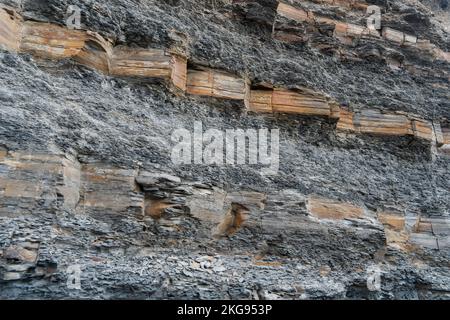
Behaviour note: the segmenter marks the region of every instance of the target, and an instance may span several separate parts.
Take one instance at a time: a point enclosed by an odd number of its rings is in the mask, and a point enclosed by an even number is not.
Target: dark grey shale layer
[[[112,215],[111,222],[72,212],[53,203],[39,203],[30,215],[18,206],[15,216],[0,217],[0,250],[25,241],[40,243],[36,265],[17,281],[0,281],[0,298],[204,298],[288,298],[353,298],[388,299],[397,298],[448,299],[450,294],[449,252],[426,249],[403,252],[387,246],[382,224],[350,219],[334,223],[307,220],[304,196],[315,193],[327,198],[346,200],[373,210],[393,208],[413,215],[430,216],[448,216],[450,209],[450,159],[443,154],[436,155],[430,146],[409,138],[336,135],[335,124],[325,119],[288,116],[245,115],[241,103],[206,98],[174,96],[164,86],[110,78],[67,61],[51,62],[1,51],[0,56],[0,149],[27,151],[31,154],[63,152],[77,156],[81,162],[101,161],[119,167],[168,172],[181,178],[215,185],[228,191],[255,190],[275,195],[260,215],[276,222],[269,226],[250,225],[231,237],[215,240],[210,237],[210,226],[182,213],[181,232],[173,232],[148,217],[143,220],[131,215]],[[243,74],[248,73],[251,78],[288,85],[308,85],[355,107],[372,107],[413,112],[429,118],[449,117],[448,85],[437,79],[415,78],[406,73],[388,71],[384,65],[345,63],[298,46],[285,46],[270,39],[271,27],[263,25],[264,19],[270,19],[270,10],[257,22],[236,20],[224,15],[232,10],[218,1],[214,11],[209,1],[75,1],[23,1],[23,16],[43,21],[62,22],[67,5],[76,4],[84,9],[86,25],[129,45],[169,47],[178,38],[171,38],[169,30],[174,29],[189,34],[188,50],[191,60]],[[194,121],[202,121],[205,128],[280,128],[280,173],[272,177],[262,177],[258,167],[173,166],[170,160],[171,132],[180,128],[192,129]],[[366,287],[367,268],[375,264],[382,269],[382,291],[370,292]],[[66,285],[68,265],[82,265],[82,290],[69,290]],[[285,227],[291,217],[306,221],[296,228]],[[0,275],[10,266],[0,255]],[[263,263],[254,263],[257,255],[264,256]],[[434,81],[444,85],[443,89],[432,87]]]

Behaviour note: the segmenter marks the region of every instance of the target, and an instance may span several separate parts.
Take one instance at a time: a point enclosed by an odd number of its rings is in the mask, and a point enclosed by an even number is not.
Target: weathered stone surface
[[[24,248],[20,247],[12,246],[14,247],[7,248],[3,253],[3,257],[8,260],[11,260],[21,262],[35,263],[37,257],[37,253],[34,251],[28,250]]]
[[[73,30],[53,24],[27,21],[22,23],[13,8],[9,10],[0,7],[0,11],[4,34],[0,34],[0,43],[7,49],[14,51],[30,52],[37,56],[50,59],[74,58],[75,61],[104,73],[116,76],[121,76],[168,79],[178,88],[184,91],[186,87],[187,59],[181,56],[168,54],[164,50],[152,49],[134,49],[123,46],[117,46],[113,48],[111,43],[95,32],[89,31]]]
[[[77,30],[72,30],[54,25],[41,23],[29,22],[25,22],[23,26],[20,47],[20,51],[31,52],[39,56],[46,58],[54,59],[69,58],[77,55],[85,45],[85,33]]]
[[[411,122],[405,115],[384,114],[375,110],[364,110],[359,113],[353,115],[350,123],[348,116],[343,118],[343,123],[341,126],[338,122],[338,128],[341,129],[350,128],[351,131],[374,134],[391,135],[406,135],[411,134],[412,130],[411,126]]]
[[[311,215],[320,219],[326,219],[339,220],[347,218],[362,218],[364,214],[364,209],[351,204],[332,200],[315,197],[313,196],[308,199],[308,208]]]
[[[63,156],[42,154],[32,154],[24,152],[12,152],[5,155],[4,159],[0,159],[0,192],[2,199],[0,202],[0,213],[8,215],[22,214],[21,209],[25,212],[33,213],[34,206],[44,200],[44,207],[48,206],[47,209],[60,207],[74,209],[79,200],[80,177],[79,164]]]
[[[227,211],[222,220],[218,225],[213,232],[213,236],[216,237],[231,236],[237,233],[243,226],[248,218],[248,214],[249,212],[248,208],[240,204],[236,203],[232,203],[231,208]]]
[[[187,87],[187,59],[184,57],[177,55],[172,55],[171,68],[172,69],[171,74],[171,79],[175,87],[176,87],[182,90],[182,91],[186,91]]]
[[[190,70],[187,77],[187,59],[176,54],[171,55],[160,49],[134,49],[124,46],[117,46],[113,49],[108,41],[95,32],[71,30],[50,24],[25,22],[22,32],[21,50],[49,58],[75,57],[75,60],[105,73],[117,76],[170,79],[175,86],[183,91],[189,86],[188,93],[232,99],[243,100],[249,111],[265,112],[296,113],[306,115],[323,115],[339,118],[336,111],[330,110],[330,106],[325,98],[313,92],[305,94],[283,89],[274,89],[270,98],[268,92],[255,90],[252,96],[247,81],[222,71],[204,68],[199,70]],[[403,123],[377,125],[377,129],[366,129],[374,126],[363,123],[359,129],[348,123],[348,115],[344,114],[343,125],[338,124],[338,128],[365,133],[377,133],[393,135],[407,135],[402,131]],[[433,140],[433,129],[429,121],[418,118],[407,124],[412,126],[411,130],[415,136],[429,141]],[[364,34],[372,34],[370,30],[351,24],[335,23],[335,32],[336,36],[360,36]],[[278,7],[279,13],[287,18],[298,20],[304,11],[280,3]],[[383,34],[387,37],[391,36],[391,40],[403,43],[397,39],[399,33],[389,28],[385,28]],[[397,68],[401,63],[391,56],[388,58],[390,66]],[[11,16],[6,10],[2,9],[6,19],[8,24]],[[377,110],[368,110],[360,113],[371,113],[372,119]],[[401,117],[396,115],[387,115],[382,122],[388,122],[388,117]],[[323,23],[331,23],[326,18]]]
[[[289,113],[293,113],[307,115],[313,115],[330,116],[330,107],[325,99],[319,96],[314,96],[306,94],[297,93],[293,91],[289,91],[280,89],[275,89],[273,93],[272,102],[274,112]]]
[[[137,174],[136,170],[129,170],[100,165],[93,165],[89,164],[82,167],[81,184],[81,200],[76,209],[81,213],[88,213],[89,211],[98,212],[106,214],[132,214],[143,217],[144,201],[143,195],[139,191],[138,187],[135,181]]]
[[[113,51],[111,66],[111,75],[128,76],[155,77],[170,77],[171,73],[171,57],[162,50],[133,49],[124,47],[115,47]]]
[[[450,248],[450,237],[448,236],[444,236],[446,237],[438,237],[438,246],[440,250],[449,250]]]
[[[330,16],[341,16],[342,12],[332,10],[329,2],[320,2],[323,6],[312,6],[294,1],[287,3],[280,2],[277,10],[278,18],[275,22],[273,35],[275,39],[291,43],[302,42],[326,52],[333,51],[342,58],[355,60],[373,58],[375,53],[376,58],[382,58],[369,47],[365,47],[365,41],[376,43],[379,48],[381,44],[379,40],[380,35],[385,42],[381,45],[385,47],[383,59],[387,65],[396,68],[403,68],[404,61],[392,61],[387,48],[392,46],[408,46],[415,49],[419,55],[427,55],[430,59],[448,62],[450,52],[437,47],[426,39],[419,39],[416,35],[395,29],[390,26],[383,26],[381,32],[362,25],[344,21],[340,19],[333,19],[323,14],[329,9],[331,10]],[[331,35],[344,45],[343,50],[336,49],[335,45],[331,39]],[[405,68],[408,72],[418,73],[417,69]],[[360,24],[363,17],[359,20],[349,15]],[[443,77],[448,79],[448,75]]]
[[[433,249],[438,249],[438,242],[437,238],[433,235],[425,233],[414,233],[410,235],[409,240],[410,243],[423,247]]]
[[[405,115],[399,114],[383,114],[382,112],[375,110],[364,110],[358,113],[354,113],[341,109],[337,126],[338,130],[350,131],[362,133],[386,135],[413,135],[419,139],[423,139],[427,141],[432,141],[436,135],[433,125],[430,121],[422,120],[412,119]]]
[[[272,113],[273,111],[273,106],[272,102],[273,98],[273,91],[271,90],[251,90],[250,94],[249,107],[249,111],[251,111],[261,113]]]
[[[307,21],[298,22],[276,14],[277,1],[170,1],[150,0],[142,2],[96,0],[92,2],[72,1],[82,9],[83,46],[72,59],[47,59],[9,48],[0,52],[0,265],[0,298],[55,299],[174,299],[448,299],[450,281],[448,263],[449,162],[445,147],[448,112],[448,65],[445,58],[449,49],[443,22],[438,21],[446,12],[436,5],[400,0],[383,5],[383,26],[403,33],[403,46],[360,29],[365,23],[364,2],[322,1],[285,1],[307,13]],[[190,130],[194,121],[202,121],[204,129],[280,129],[280,167],[277,175],[263,176],[259,165],[232,166],[176,165],[171,161],[172,133],[181,128]],[[182,90],[187,68],[218,71],[231,79],[208,87],[208,95],[223,99],[205,99],[169,90],[159,81],[111,75],[112,53],[118,45],[129,50],[160,50],[171,54],[171,70],[163,78]],[[1,0],[14,7],[24,20],[59,26],[66,24],[67,0],[31,1]],[[367,271],[375,264],[382,270],[381,291],[366,290]],[[67,288],[68,267],[81,265],[81,291]],[[274,87],[289,93],[289,103],[281,103],[285,111],[274,111]],[[29,261],[5,258],[4,252],[12,248],[27,253]],[[338,134],[335,126],[355,132],[384,132],[368,135]],[[273,38],[280,33],[304,43],[283,43]],[[442,132],[439,142],[435,124],[431,133],[429,123],[439,123]],[[136,56],[126,55],[121,61],[136,63]],[[315,114],[327,102],[327,114]],[[248,100],[248,110],[256,111],[247,114],[241,104]],[[254,90],[241,91],[243,82]],[[342,40],[335,36],[336,28],[342,31]],[[56,51],[49,42],[48,53]]]
[[[392,41],[400,45],[402,45],[404,42],[405,37],[403,32],[395,30],[391,28],[387,27],[384,27],[382,31],[382,36],[387,40]]]
[[[15,11],[11,10],[8,11],[4,8],[0,8],[0,46],[8,50],[19,51],[22,24],[19,17],[15,13]]]
[[[248,85],[245,80],[229,73],[211,69],[198,70],[190,69],[189,68],[187,76],[187,92],[191,94],[208,96],[231,99],[242,100],[246,100],[248,96]]]
[[[145,78],[159,78],[171,80],[175,86],[182,90],[186,90],[187,59],[179,56],[173,56],[163,50],[155,49],[134,49],[121,46],[116,46],[112,52],[110,66],[110,74],[116,76],[140,77]]]
[[[392,229],[396,231],[400,231],[405,230],[405,218],[403,215],[394,213],[387,212],[383,212],[378,214],[378,218],[380,222]]]
[[[277,13],[283,17],[298,21],[305,21],[312,20],[312,18],[308,13],[308,12],[299,8],[296,8],[292,6],[286,4],[282,2],[280,2],[277,9]]]
[[[450,145],[450,126],[446,127],[443,127],[441,128],[442,132],[442,144],[445,145]]]
[[[178,177],[167,174],[160,173],[156,173],[141,171],[137,177],[136,182],[143,187],[157,187],[157,186],[167,182],[173,184],[180,184],[182,180]]]
[[[416,137],[430,141],[432,141],[434,136],[434,131],[432,123],[428,121],[418,120],[412,120],[412,129]]]
[[[272,90],[263,90],[265,91],[257,90],[252,90],[250,94],[249,110],[251,111],[264,113],[267,112],[290,113],[302,115],[331,116],[331,109],[326,99],[318,95],[315,96],[311,94],[297,92],[292,90],[278,89]]]
[[[81,64],[104,73],[105,74],[109,74],[111,69],[110,65],[110,61],[112,53],[113,48],[111,43],[102,37],[98,33],[92,32],[86,32],[86,39],[85,43],[83,47],[73,59]]]

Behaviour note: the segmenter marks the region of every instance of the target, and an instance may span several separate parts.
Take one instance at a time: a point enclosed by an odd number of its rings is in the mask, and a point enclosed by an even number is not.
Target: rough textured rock
[[[0,19],[0,298],[15,298],[276,299],[448,299],[450,295],[450,195],[449,8],[440,1],[279,1],[271,0],[250,1],[70,0],[1,0]],[[171,161],[171,134],[182,127],[192,131],[195,121],[201,121],[204,129],[280,129],[280,169],[276,175],[261,175],[261,165],[212,166],[199,164],[177,165]],[[382,30],[366,30],[366,6],[376,3],[382,10]],[[68,5],[77,5],[82,11],[82,31],[65,27]],[[69,285],[72,267],[80,267],[81,289]],[[379,272],[381,288],[373,291],[367,282],[374,268]]]

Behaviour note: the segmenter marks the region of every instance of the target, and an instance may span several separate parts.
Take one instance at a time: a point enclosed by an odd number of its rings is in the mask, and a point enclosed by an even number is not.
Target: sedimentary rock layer
[[[72,58],[77,62],[114,76],[152,78],[158,78],[170,80],[178,89],[185,90],[186,62],[185,58],[167,53],[163,50],[151,49],[135,49],[119,46],[113,47],[111,43],[95,32],[77,30],[73,30],[53,24],[24,21],[23,23],[14,11],[8,11],[4,8],[0,8],[2,22],[4,26],[4,33],[0,40],[0,44],[7,49],[23,52],[29,52],[37,56],[50,59]]]
[[[324,116],[340,118],[339,112],[333,110],[326,98],[317,93],[298,93],[292,90],[278,89],[271,91],[250,90],[250,85],[248,81],[237,76],[223,71],[205,68],[187,70],[187,59],[177,55],[172,55],[158,49],[134,49],[121,46],[114,47],[106,40],[96,33],[69,29],[49,24],[26,22],[19,24],[16,12],[0,9],[6,27],[5,38],[0,43],[12,50],[16,49],[13,38],[19,39],[18,49],[51,59],[72,58],[81,63],[113,76],[170,79],[176,87],[190,94],[237,100],[242,100],[249,111],[265,112],[291,113],[310,116]],[[380,116],[376,110],[362,111],[361,125],[358,119],[356,126],[352,123],[358,115],[351,115],[345,112],[337,125],[338,129],[362,133],[389,135],[410,135],[430,141],[434,140],[436,135],[430,122],[423,119],[409,120],[407,116],[393,114]],[[308,12],[280,3],[277,10],[280,15],[296,20],[309,20]],[[340,30],[347,35],[361,35],[365,32],[372,32],[352,25],[336,25],[336,30]],[[386,38],[398,36],[395,30],[385,29]],[[406,37],[402,35],[402,44]]]
[[[448,93],[448,32],[439,20],[448,13],[437,1],[411,1],[265,0],[231,1],[225,0],[71,1],[81,9],[81,30],[66,29],[67,1],[0,0],[11,6],[0,11],[0,299],[62,299],[448,299],[450,290],[449,253],[450,220],[449,167],[450,135]],[[248,137],[234,141],[243,146],[265,146],[278,170],[267,175],[267,155],[259,151],[256,165],[254,151],[228,148],[225,136],[233,128]],[[382,28],[376,31],[366,29],[366,7],[376,2],[382,8]],[[176,143],[195,155],[181,164],[171,158]],[[251,133],[270,133],[272,143],[253,139]],[[212,145],[218,163],[207,162]],[[230,156],[250,162],[228,164]],[[380,288],[373,288],[372,277],[379,276]],[[211,131],[219,134],[210,141]]]
[[[228,73],[210,69],[200,70],[192,70],[188,70],[187,81],[187,92],[191,94],[200,95],[239,100],[247,100],[248,90],[248,84],[241,78]]]
[[[419,68],[414,68],[410,58],[398,53],[393,56],[399,46],[426,60],[448,63],[450,62],[450,53],[434,45],[427,39],[418,37],[390,27],[382,25],[379,30],[362,25],[335,19],[315,13],[312,9],[302,8],[300,3],[291,4],[280,2],[277,9],[277,15],[281,20],[275,20],[274,27],[274,38],[280,40],[288,42],[306,42],[322,51],[334,51],[345,59],[376,59],[381,59],[394,68],[400,67],[414,74],[428,74],[433,76],[442,77],[448,80],[450,76],[446,68],[440,72],[428,72]],[[329,37],[333,37],[346,46],[341,49],[335,47]],[[284,19],[295,22],[292,25]],[[323,6],[331,4],[322,2]],[[385,49],[379,49],[384,45]]]
[[[32,154],[24,152],[3,153],[0,164],[3,173],[0,177],[1,187],[0,214],[10,216],[17,214],[19,207],[23,210],[21,214],[33,215],[36,211],[60,209],[64,208],[108,222],[130,217],[137,219],[154,219],[166,229],[177,231],[190,216],[206,226],[208,231],[204,236],[212,238],[231,236],[243,228],[257,228],[262,224],[269,234],[272,228],[282,228],[287,225],[293,230],[300,226],[308,228],[308,224],[361,220],[361,223],[384,225],[386,229],[387,245],[401,245],[402,250],[412,250],[408,245],[414,245],[442,250],[449,250],[450,221],[447,217],[427,218],[383,211],[382,207],[374,212],[364,206],[333,199],[329,199],[313,195],[305,195],[289,190],[265,193],[248,190],[230,191],[215,187],[204,186],[193,181],[189,182],[163,172],[151,172],[120,168],[98,162],[81,165],[78,161],[64,155],[44,154]],[[294,192],[297,202],[305,205],[304,217],[286,215],[277,222],[271,222],[267,204],[282,197],[283,192]]]

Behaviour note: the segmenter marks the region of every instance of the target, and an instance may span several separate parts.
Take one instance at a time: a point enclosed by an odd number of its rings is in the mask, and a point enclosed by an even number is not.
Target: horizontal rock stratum
[[[352,123],[355,116],[342,109],[336,101],[328,101],[327,97],[317,92],[299,92],[280,88],[264,91],[251,89],[251,83],[247,80],[235,75],[219,70],[200,68],[187,69],[187,58],[170,54],[163,50],[153,49],[136,49],[119,46],[113,47],[112,44],[95,32],[73,30],[46,23],[22,22],[15,11],[8,12],[8,8],[0,9],[5,25],[3,39],[0,43],[7,49],[17,51],[30,52],[37,56],[52,59],[74,58],[79,63],[113,76],[168,79],[177,88],[190,94],[243,101],[245,106],[251,111],[262,112],[292,113],[302,115],[332,116],[340,120],[336,128],[353,132],[392,135],[410,135],[436,143],[447,148],[445,137],[439,141],[436,135],[442,133],[440,121],[434,123],[420,118],[410,120],[414,115],[383,114],[378,110],[364,110],[365,124],[360,127]],[[292,8],[280,2],[277,12],[289,18],[295,18],[302,15]],[[447,62],[447,53],[438,52],[437,57],[444,57]]]
[[[148,1],[32,1],[0,0],[0,298],[55,299],[325,299],[448,299],[450,295],[450,194],[449,9],[439,1],[288,0]],[[261,163],[209,165],[194,155],[192,163],[180,165],[172,162],[173,133],[181,129],[194,132],[200,122],[204,131],[224,132],[233,129],[245,132],[279,129],[279,171],[273,175],[262,174]],[[380,29],[367,28],[367,9],[376,4],[382,16]],[[81,11],[80,28],[70,28],[66,22],[74,5]],[[79,270],[79,288],[69,285],[73,270]],[[373,288],[367,282],[376,272],[381,286]],[[194,133],[192,143],[194,154],[197,147]]]

